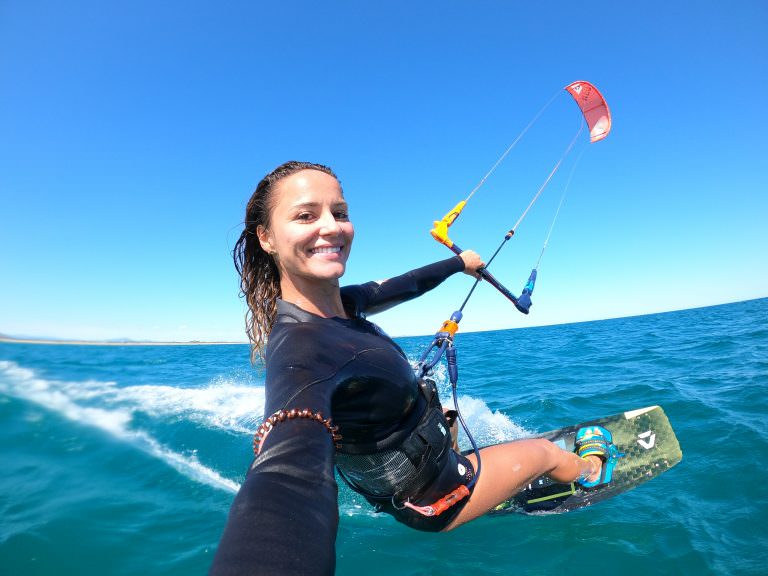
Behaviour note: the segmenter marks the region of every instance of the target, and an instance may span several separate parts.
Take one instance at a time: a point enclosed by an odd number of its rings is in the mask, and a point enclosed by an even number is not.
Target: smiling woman
[[[344,274],[354,235],[340,183],[329,167],[289,161],[262,179],[247,206],[245,228],[233,253],[249,309],[246,322],[253,353],[266,358],[266,417],[254,439],[254,460],[236,497],[212,569],[213,574],[328,574],[334,571],[338,507],[334,465],[343,479],[372,504],[408,526],[425,531],[447,531],[480,516],[544,472],[559,481],[589,480],[600,484],[601,457],[607,452],[609,439],[596,432],[581,455],[564,451],[544,439],[531,439],[482,449],[484,474],[480,478],[477,455],[464,456],[454,450],[449,421],[443,411],[434,382],[416,376],[402,348],[365,317],[426,293],[460,270],[475,277],[484,262],[472,250],[384,281],[339,287],[339,278]]]

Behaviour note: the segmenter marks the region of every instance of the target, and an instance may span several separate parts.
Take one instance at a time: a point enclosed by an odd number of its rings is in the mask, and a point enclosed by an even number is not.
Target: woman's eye
[[[349,219],[349,215],[347,211],[338,211],[334,213],[334,216],[337,220],[341,220],[345,221]]]
[[[311,213],[307,212],[302,212],[297,215],[297,220],[302,221],[311,221],[314,217],[315,216]]]

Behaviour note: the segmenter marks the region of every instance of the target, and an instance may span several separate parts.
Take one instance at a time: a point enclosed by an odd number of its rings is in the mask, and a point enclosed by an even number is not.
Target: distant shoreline
[[[248,345],[248,342],[198,341],[124,341],[61,340],[46,338],[21,338],[13,337],[0,333],[0,343],[42,344],[51,345],[113,346],[192,346],[215,345]],[[554,326],[575,325],[596,322],[608,321],[681,312],[739,304],[766,299],[767,295],[754,298],[730,302],[702,305],[684,309],[660,310],[662,311],[640,313],[627,316],[608,317],[574,321],[560,324],[547,324],[527,326],[518,326],[506,328],[470,331],[463,334],[490,332],[498,332],[506,330],[532,330]],[[430,334],[396,334],[392,338],[423,338],[430,337]]]
[[[16,338],[5,336],[0,336],[0,343],[40,344],[51,345],[72,345],[95,346],[190,346],[213,345],[245,345],[245,342],[226,342],[188,341],[184,342],[180,341],[163,342],[151,341],[125,341],[127,342],[114,341],[64,340],[43,339],[21,338]]]

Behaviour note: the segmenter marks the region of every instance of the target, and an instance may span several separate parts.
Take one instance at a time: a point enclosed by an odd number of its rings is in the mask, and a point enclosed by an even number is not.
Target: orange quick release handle
[[[455,490],[443,497],[433,504],[424,506],[415,505],[409,501],[403,502],[404,507],[408,508],[424,516],[430,517],[439,515],[449,508],[471,494],[466,485],[461,485]]]
[[[439,333],[448,333],[452,340],[459,328],[458,323],[451,319],[445,321],[440,328]]]
[[[462,485],[430,506],[433,510],[433,515],[437,516],[452,506],[470,495],[470,492],[466,485]]]

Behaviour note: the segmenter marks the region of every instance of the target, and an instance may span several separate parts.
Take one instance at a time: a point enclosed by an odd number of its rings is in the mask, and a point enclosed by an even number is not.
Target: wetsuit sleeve
[[[333,474],[333,445],[329,434],[316,422],[298,419],[284,422],[274,428],[267,438],[268,446],[248,473],[235,499],[210,572],[214,576],[233,575],[283,576],[288,575],[333,575],[335,568],[335,542],[338,523],[337,488]]]
[[[322,423],[300,418],[277,423],[263,441],[261,452],[252,465],[233,503],[210,573],[214,575],[333,575],[335,567],[335,543],[338,521],[337,487],[334,475],[334,443],[330,433]],[[305,325],[293,325],[287,329],[277,328],[271,333],[267,365],[267,397],[265,417],[280,409],[309,409],[330,417],[332,388],[322,378],[323,369],[316,366],[317,334],[301,334]]]
[[[350,298],[355,302],[358,313],[367,314],[373,314],[381,312],[401,303],[415,298],[436,287],[451,275],[464,270],[464,262],[458,255],[426,266],[386,280],[380,284],[376,282],[370,282],[360,285],[344,287],[342,291],[343,296]]]

